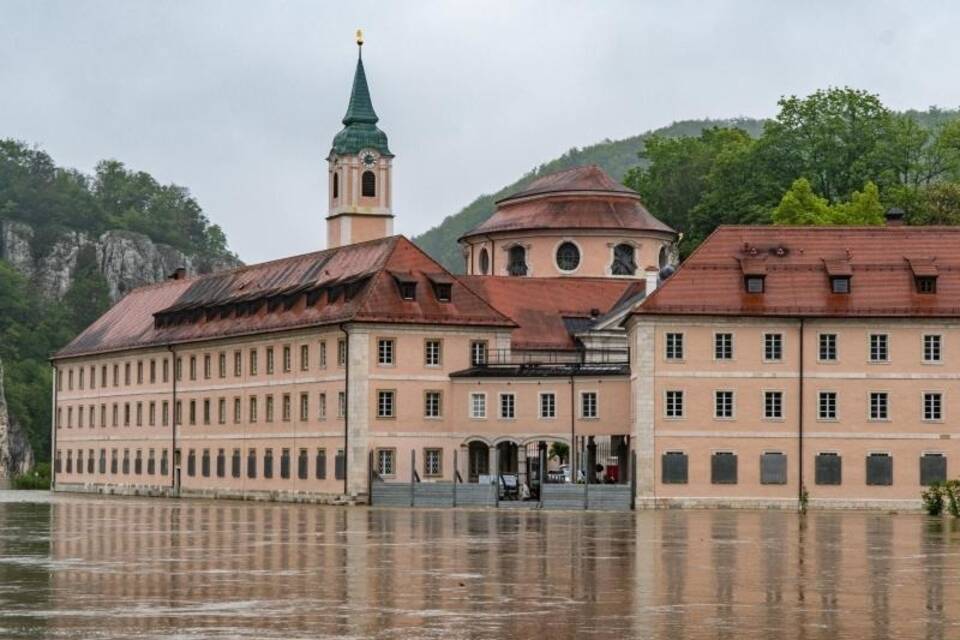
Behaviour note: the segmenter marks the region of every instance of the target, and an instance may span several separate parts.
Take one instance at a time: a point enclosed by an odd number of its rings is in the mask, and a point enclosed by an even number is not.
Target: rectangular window
[[[112,426],[117,428],[118,424],[118,404],[113,402],[112,409]]]
[[[203,401],[203,424],[207,425],[211,424],[211,402],[209,398],[205,398]]]
[[[240,377],[242,374],[242,351],[235,351],[233,355],[234,357],[234,371],[233,373],[234,377]]]
[[[292,371],[292,356],[291,347],[288,345],[284,345],[282,349],[282,369],[284,373],[288,373]]]
[[[84,382],[85,372],[84,368],[80,367],[78,373],[79,371],[78,386],[79,390],[83,390],[84,388]]]
[[[107,427],[107,408],[105,404],[100,404],[100,427]],[[59,419],[58,421],[58,427],[59,425]]]
[[[319,344],[319,364],[320,368],[327,368],[327,345],[326,341],[321,341]]]
[[[591,392],[581,392],[580,396],[581,402],[581,418],[588,419],[598,418],[598,396],[597,392],[589,391]]]
[[[234,448],[232,452],[231,461],[231,476],[234,478],[241,478],[241,450],[238,448]]]
[[[257,349],[251,349],[249,353],[249,363],[248,367],[250,376],[254,376],[258,375],[258,353]]]
[[[309,457],[307,449],[299,449],[298,462],[298,478],[302,480],[308,479],[309,473]]]
[[[823,362],[831,362],[836,361],[838,357],[837,346],[837,335],[831,333],[819,334],[818,359]]]
[[[394,364],[395,341],[392,339],[378,339],[378,364],[381,366],[388,366]]]
[[[154,384],[156,381],[156,360],[151,359],[149,363],[149,380],[150,384]]]
[[[266,374],[271,376],[274,372],[274,351],[273,347],[267,347],[265,352],[266,364]]]
[[[471,342],[470,348],[471,366],[477,367],[486,365],[488,361],[488,342],[476,340]]]
[[[257,454],[256,449],[249,449],[247,457],[247,477],[254,480],[257,476]]]
[[[104,365],[101,368],[101,387],[106,387],[107,385],[107,367],[108,366]]]
[[[817,454],[815,461],[815,483],[818,485],[840,485],[842,481],[842,457],[836,453],[827,452]]]
[[[424,473],[425,477],[437,477],[442,476],[442,449],[434,448],[428,448],[424,450]]]
[[[197,378],[197,365],[196,356],[190,356],[189,361],[189,377],[191,381],[196,380]]]
[[[516,417],[516,401],[515,394],[511,393],[502,393],[500,396],[500,408],[499,417],[503,419],[512,419]]]
[[[424,342],[425,356],[425,365],[429,367],[436,367],[441,365],[441,340],[429,339]]]
[[[161,405],[161,422],[162,426],[169,426],[169,405],[168,401],[163,401]]]
[[[347,353],[347,345],[345,339],[338,339],[337,344],[337,363],[338,367],[344,367],[346,363]]]
[[[291,456],[289,448],[282,448],[280,462],[280,477],[283,479],[289,479],[291,471]]]
[[[439,418],[442,414],[441,391],[426,391],[424,397],[425,403],[424,412],[424,416],[428,418]]]
[[[315,464],[315,477],[319,480],[326,480],[326,450],[322,448],[317,450]]]
[[[113,367],[113,371],[112,382],[114,387],[119,387],[119,365],[114,363]]]
[[[287,393],[282,395],[282,409],[281,411],[282,421],[287,422],[291,421],[292,409],[292,402],[291,395]]]
[[[273,422],[274,418],[274,397],[271,393],[265,396],[265,421],[269,423]]]
[[[300,348],[300,371],[309,371],[310,365],[309,349],[309,345],[303,344]]]
[[[176,382],[182,380],[182,357],[177,357],[175,361],[174,372]]]
[[[89,371],[89,382],[91,390],[96,389],[96,366],[90,366]]]
[[[196,476],[196,453],[194,449],[190,449],[188,453],[187,466],[187,475],[191,477]]]
[[[715,391],[715,411],[714,416],[718,419],[730,419],[734,417],[734,393],[731,391],[723,390],[721,391]]]
[[[665,396],[665,418],[682,418],[684,415],[684,392],[680,390],[667,390]]]
[[[240,423],[242,419],[242,402],[240,397],[235,397],[233,403],[233,423]]]
[[[300,393],[300,422],[309,422],[309,394],[305,393]]]
[[[376,457],[377,463],[377,471],[380,476],[393,476],[395,473],[395,449],[378,449]]]
[[[395,392],[391,390],[379,390],[377,393],[377,418],[390,418],[394,417],[395,407]]]
[[[761,484],[767,484],[782,485],[787,483],[787,457],[781,452],[766,452],[761,455],[760,461],[761,477]]]
[[[169,382],[169,361],[165,358],[162,362],[162,382],[165,383]]]
[[[885,362],[889,361],[889,342],[887,334],[870,334],[869,343],[869,357],[871,362]]]
[[[684,357],[684,333],[667,332],[665,338],[665,358],[668,360],[682,360]]]
[[[338,405],[337,412],[338,418],[345,418],[347,413],[346,400],[346,396],[345,392],[341,391],[338,394]]]
[[[746,292],[753,294],[763,293],[765,288],[765,278],[761,276],[748,276],[744,279]]]
[[[937,363],[942,362],[942,336],[937,334],[928,335],[923,335],[923,360],[927,363]]]
[[[779,391],[766,391],[764,394],[764,417],[767,419],[783,419],[783,392]]]
[[[220,352],[218,355],[218,377],[222,379],[226,377],[227,373],[227,354],[224,352]]]
[[[218,449],[216,464],[216,474],[218,478],[223,478],[226,474],[226,466],[225,449]]]
[[[540,393],[540,410],[539,417],[547,419],[556,418],[556,396],[554,392]]]
[[[938,392],[927,392],[923,394],[923,419],[926,421],[938,421],[942,420],[942,394]]]
[[[131,386],[131,363],[128,362],[124,364],[124,386]]]
[[[318,416],[320,420],[324,420],[326,418],[327,410],[327,398],[326,393],[321,392],[318,397]]]
[[[211,476],[211,455],[209,449],[203,449],[201,460],[201,475],[206,478]]]
[[[831,391],[819,392],[818,399],[818,419],[823,420],[837,420],[837,393]]]
[[[717,360],[733,360],[733,333],[716,333],[714,336],[714,358]]]
[[[685,453],[678,451],[668,451],[663,454],[661,458],[661,480],[663,484],[687,484],[688,480],[688,457]]]
[[[249,398],[248,419],[250,423],[256,423],[258,419],[258,404],[256,395]]]
[[[263,477],[270,480],[273,476],[273,452],[272,448],[267,448],[264,455],[263,472]]]
[[[870,408],[869,415],[871,420],[888,420],[888,415],[889,404],[888,401],[888,394],[885,392],[871,392],[869,397],[870,401]]]
[[[222,425],[227,423],[227,399],[222,397],[218,399],[218,423]]]
[[[130,403],[124,403],[124,417],[123,426],[130,426],[131,422],[131,408]],[[68,420],[68,426],[72,426],[70,424],[71,420]]]
[[[711,457],[711,484],[737,484],[738,480],[738,463],[737,456],[731,452],[716,452]]]
[[[846,294],[850,292],[851,277],[845,276],[839,276],[830,278],[832,293],[839,294]]]
[[[472,418],[479,419],[486,418],[486,395],[483,393],[471,393],[470,416]]]
[[[203,367],[204,379],[210,379],[212,375],[212,360],[210,354],[205,354],[204,356]]]
[[[944,483],[947,479],[947,458],[941,453],[924,453],[920,459],[920,482],[921,486],[928,486],[936,482]]]
[[[888,486],[892,485],[893,461],[892,456],[886,453],[870,453],[866,459],[866,484],[872,486]]]
[[[174,425],[182,425],[182,401],[176,400],[174,408]]]
[[[768,362],[774,362],[781,361],[783,357],[783,336],[779,333],[766,333],[764,336],[764,360]]]

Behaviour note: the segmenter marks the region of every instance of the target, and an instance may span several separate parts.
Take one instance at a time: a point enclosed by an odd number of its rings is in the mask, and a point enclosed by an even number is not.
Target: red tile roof
[[[573,350],[577,346],[564,319],[577,318],[590,318],[595,314],[602,315],[611,309],[626,295],[643,289],[644,283],[640,281],[611,278],[531,278],[500,276],[458,276],[461,282],[519,325],[513,332],[511,343],[514,350]]]
[[[642,204],[637,193],[619,184],[597,166],[591,165],[570,169],[541,177],[532,183],[525,189],[497,202],[497,209],[490,218],[463,236],[465,238],[478,235],[508,231],[539,229],[598,229],[650,231],[674,234],[673,230],[649,213]]]
[[[898,317],[915,316],[960,317],[960,228],[895,226],[879,227],[821,227],[727,226],[718,228],[665,283],[638,306],[634,313],[644,314],[842,317],[847,316]],[[764,293],[746,294],[744,276],[748,268],[752,274],[765,274]],[[917,293],[915,275],[937,273],[936,293]],[[830,292],[830,274],[851,276],[850,292],[842,295]]]
[[[171,280],[133,290],[54,356],[58,358],[141,347],[172,344],[352,321],[363,322],[416,323],[468,326],[511,327],[515,324],[454,278],[406,238],[395,236],[183,280]],[[437,301],[430,278],[439,278],[438,273],[450,279],[452,290],[451,302]],[[395,276],[404,273],[407,280],[417,283],[416,300],[402,300]]]

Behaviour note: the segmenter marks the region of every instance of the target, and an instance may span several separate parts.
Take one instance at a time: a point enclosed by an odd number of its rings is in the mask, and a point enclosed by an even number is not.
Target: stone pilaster
[[[655,329],[653,321],[640,319],[635,321],[630,329],[630,343],[633,347],[633,362],[631,380],[631,392],[633,404],[633,422],[632,445],[637,457],[637,498],[654,498],[655,466],[654,425],[655,399],[654,395]]]
[[[348,413],[347,480],[347,493],[352,496],[365,495],[367,491],[370,420],[369,378],[370,374],[370,334],[353,326],[350,330],[348,345],[349,379],[347,409]]]

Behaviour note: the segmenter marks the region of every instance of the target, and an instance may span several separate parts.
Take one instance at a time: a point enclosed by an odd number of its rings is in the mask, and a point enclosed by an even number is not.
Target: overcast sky
[[[177,2],[0,0],[0,135],[37,143],[61,164],[90,172],[99,159],[116,158],[159,179],[188,187],[243,260],[255,262],[325,247],[326,157],[345,110],[356,59],[355,28],[365,31],[364,58],[373,101],[394,153],[396,231],[411,236],[426,230],[482,193],[492,192],[569,148],[632,135],[686,118],[772,115],[778,96],[845,84],[875,92],[893,109],[960,106],[960,10],[949,3],[833,2],[556,2],[360,2],[248,2]]]

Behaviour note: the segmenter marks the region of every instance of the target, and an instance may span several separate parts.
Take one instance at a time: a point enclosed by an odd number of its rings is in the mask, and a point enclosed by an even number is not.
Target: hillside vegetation
[[[702,158],[699,167],[692,155],[702,152],[701,137],[726,138],[714,151],[725,161],[731,150],[726,142],[737,141],[751,144],[763,137],[767,121],[748,118],[718,120],[689,120],[676,122],[669,126],[625,139],[614,141],[607,140],[584,148],[573,148],[562,156],[538,166],[511,184],[492,194],[481,195],[459,212],[447,217],[437,226],[412,240],[454,272],[463,272],[463,261],[456,239],[486,219],[493,213],[495,201],[517,191],[539,176],[577,165],[597,164],[617,179],[640,191],[650,211],[685,234],[684,252],[703,238],[702,229],[711,227],[711,219],[693,229],[688,224],[689,211],[698,205],[703,194],[700,189],[689,190],[690,185],[677,185],[680,189],[673,201],[667,202],[666,192],[656,192],[652,184],[641,184],[642,178],[653,162],[659,161],[658,169],[661,173],[687,171],[693,180],[702,182],[714,167],[713,158]],[[735,210],[716,217],[715,223],[737,219],[756,222],[770,222],[770,216],[779,199],[798,174],[784,184],[767,185],[763,193],[773,193],[773,202],[764,202],[762,215],[757,215],[757,209],[742,210],[733,202]],[[958,111],[933,108],[924,111],[912,110],[896,116],[915,123],[925,131],[935,131],[958,117]],[[839,95],[865,97],[864,93],[838,88]],[[665,141],[677,141],[678,146],[687,148],[690,152],[686,155],[669,146]],[[656,146],[667,152],[656,157]],[[717,212],[701,208],[706,216]],[[665,211],[664,206],[674,207],[677,211]],[[722,206],[731,206],[730,201],[723,201]]]

